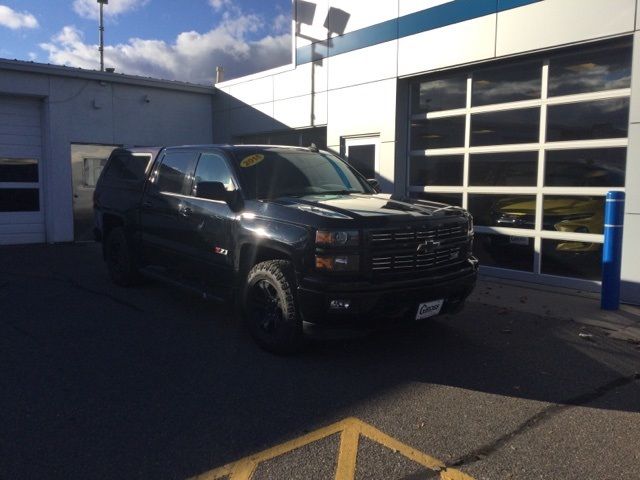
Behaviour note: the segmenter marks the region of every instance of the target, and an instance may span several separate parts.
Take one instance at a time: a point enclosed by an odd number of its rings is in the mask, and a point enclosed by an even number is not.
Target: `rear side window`
[[[192,164],[195,159],[196,152],[170,152],[164,158],[157,172],[156,184],[160,192],[181,194],[185,193],[186,177]]]
[[[118,153],[112,156],[105,174],[105,179],[136,181],[140,181],[144,180],[147,167],[151,159],[151,155],[145,154]]]

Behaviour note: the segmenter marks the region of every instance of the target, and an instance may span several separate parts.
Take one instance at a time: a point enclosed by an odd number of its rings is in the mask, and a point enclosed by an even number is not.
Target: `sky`
[[[215,66],[222,65],[225,72],[225,80],[286,64],[291,63],[291,0],[110,0],[105,7],[105,67],[116,67],[116,72],[202,84],[211,84],[215,76]],[[96,0],[0,0],[0,58],[15,59],[93,69],[99,69],[98,4]]]

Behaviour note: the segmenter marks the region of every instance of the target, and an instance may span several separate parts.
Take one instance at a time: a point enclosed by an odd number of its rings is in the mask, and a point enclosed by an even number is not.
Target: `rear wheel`
[[[133,285],[139,281],[139,275],[134,255],[130,246],[123,228],[117,227],[110,231],[105,241],[105,258],[109,275],[112,281],[116,284],[122,286],[129,286]]]
[[[264,349],[274,353],[284,354],[298,351],[303,345],[302,325],[297,306],[295,295],[295,279],[294,270],[291,262],[284,260],[272,260],[256,264],[248,274],[244,290],[243,300],[244,319],[247,327],[254,340]]]

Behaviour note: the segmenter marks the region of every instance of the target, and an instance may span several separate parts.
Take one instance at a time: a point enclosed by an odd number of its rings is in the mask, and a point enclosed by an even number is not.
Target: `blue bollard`
[[[602,279],[601,302],[601,309],[606,310],[615,310],[619,309],[620,297],[621,267],[624,212],[625,192],[612,191],[607,194],[606,201],[604,227],[604,243],[602,255]]]

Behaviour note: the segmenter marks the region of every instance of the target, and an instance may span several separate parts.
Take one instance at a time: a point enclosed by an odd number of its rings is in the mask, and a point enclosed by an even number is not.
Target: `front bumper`
[[[414,318],[419,304],[444,298],[444,303],[440,313],[454,313],[462,308],[464,301],[472,292],[476,282],[478,267],[478,261],[473,257],[453,272],[417,279],[399,280],[382,283],[332,282],[325,279],[303,279],[298,289],[298,303],[306,331],[314,332],[320,329],[350,329],[367,330],[405,322]],[[349,309],[331,309],[330,304],[333,299],[349,303]]]

